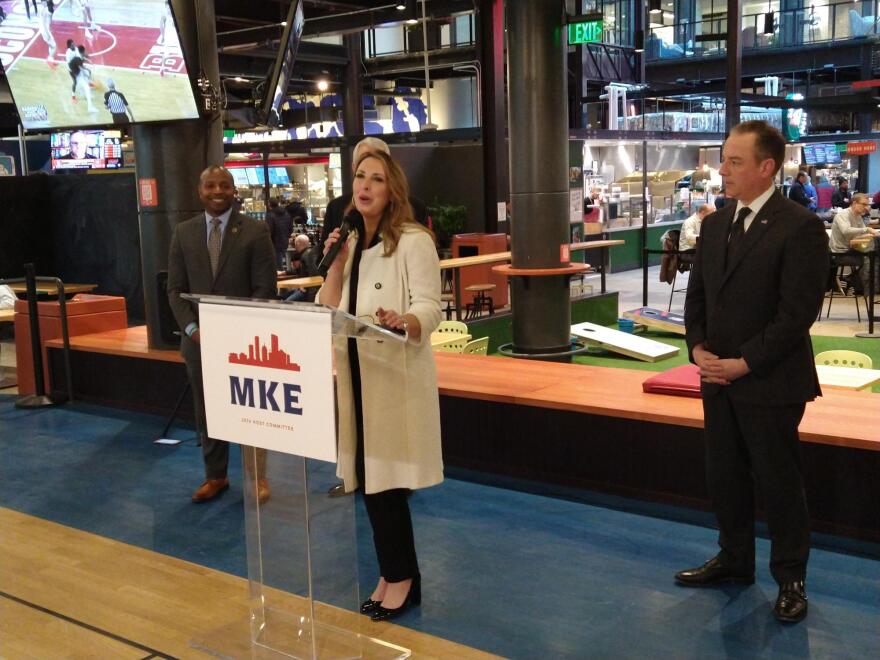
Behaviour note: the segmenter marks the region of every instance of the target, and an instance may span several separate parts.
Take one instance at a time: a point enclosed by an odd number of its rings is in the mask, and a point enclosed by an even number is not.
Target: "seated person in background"
[[[863,267],[866,257],[862,252],[852,249],[850,245],[851,240],[864,236],[880,237],[880,231],[866,227],[863,216],[868,213],[870,208],[868,196],[863,193],[856,193],[852,198],[851,207],[836,214],[833,221],[829,246],[832,253],[838,255],[836,259],[837,265],[851,266],[851,271],[846,280],[848,288],[852,288],[856,295],[864,295],[868,269]],[[838,282],[838,287],[844,291],[843,286]]]
[[[303,277],[313,277],[319,275],[317,252],[311,245],[308,236],[301,234],[294,238],[294,253],[291,259],[291,275],[298,278]],[[310,288],[300,288],[292,292],[286,299],[287,301],[300,302],[313,302],[319,287]]]
[[[839,180],[839,186],[832,196],[832,207],[845,209],[849,208],[852,202],[852,194],[848,186],[848,180],[842,177]]]
[[[702,222],[705,218],[716,210],[715,206],[708,204],[704,204],[699,207],[696,212],[686,219],[682,224],[678,248],[681,251],[685,251],[695,249]]]
[[[793,201],[807,208],[808,208],[811,200],[810,200],[805,186],[809,176],[804,172],[799,172],[794,183],[793,183],[789,192],[789,198]]]

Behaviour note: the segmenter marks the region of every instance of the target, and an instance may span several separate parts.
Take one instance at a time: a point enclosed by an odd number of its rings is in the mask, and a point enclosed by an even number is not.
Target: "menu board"
[[[237,167],[235,168],[230,168],[230,171],[233,177],[234,183],[237,186],[248,186],[249,184],[245,168]]]
[[[804,161],[807,165],[836,164],[841,163],[841,157],[835,143],[816,143],[814,144],[803,145]]]
[[[269,168],[269,183],[275,185],[288,185],[290,182],[286,167],[275,166]]]

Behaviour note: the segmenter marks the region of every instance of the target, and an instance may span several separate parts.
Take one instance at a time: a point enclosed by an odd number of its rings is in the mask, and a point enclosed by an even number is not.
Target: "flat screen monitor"
[[[804,153],[804,162],[808,165],[839,164],[841,161],[841,156],[835,143],[813,143],[815,144],[804,145],[803,149]]]
[[[249,185],[246,169],[247,168],[240,167],[228,168],[233,177],[234,184],[237,186],[245,186]]]
[[[22,125],[28,130],[97,126],[197,118],[198,110],[172,11],[166,0],[100,0],[88,2],[59,0],[49,3],[43,0],[0,0],[6,18],[2,22],[0,58]]]
[[[302,0],[294,0],[291,4],[287,16],[276,60],[267,83],[260,114],[260,119],[267,127],[274,127],[280,124],[281,106],[286,98],[288,85],[292,74],[299,44],[301,39],[304,23]]]
[[[808,165],[817,165],[815,145],[804,145],[803,148],[804,162]]]
[[[249,185],[254,185],[254,186],[258,185],[257,172],[256,168],[249,167],[245,168],[247,179]]]
[[[114,169],[122,167],[123,163],[121,143],[121,131],[79,130],[70,132],[53,132],[50,137],[51,163],[53,169]]]
[[[275,166],[269,168],[269,183],[275,185],[288,185],[290,182],[286,167]]]

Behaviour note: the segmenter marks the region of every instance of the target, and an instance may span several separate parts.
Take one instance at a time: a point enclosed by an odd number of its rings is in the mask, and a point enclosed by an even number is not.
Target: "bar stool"
[[[489,283],[484,284],[477,284],[466,287],[466,291],[473,294],[473,301],[466,304],[466,313],[465,318],[473,318],[480,315],[484,309],[490,314],[494,314],[494,302],[491,296],[486,295],[487,292],[495,289],[497,285]]]
[[[853,255],[830,253],[830,259],[831,269],[829,275],[829,285],[825,295],[828,300],[828,305],[826,313],[826,320],[830,315],[831,306],[835,297],[835,290],[839,292],[838,297],[844,298],[848,297],[846,293],[847,286],[844,279],[844,269],[849,267],[850,273],[855,272],[855,267],[851,260],[842,257],[850,257]],[[859,299],[861,296],[854,294],[854,298],[857,315],[857,322],[861,322]],[[865,304],[867,313],[867,296],[865,295]],[[821,307],[817,320],[821,320]]]

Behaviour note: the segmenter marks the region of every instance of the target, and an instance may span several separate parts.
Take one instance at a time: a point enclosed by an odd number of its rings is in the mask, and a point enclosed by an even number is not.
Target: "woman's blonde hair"
[[[386,177],[389,194],[389,200],[380,220],[377,232],[381,235],[384,247],[384,256],[391,256],[397,248],[402,232],[407,229],[414,229],[425,231],[434,240],[433,232],[416,221],[412,207],[409,201],[409,186],[405,175],[399,165],[390,155],[380,151],[365,151],[360,154],[354,168],[356,173],[363,161],[369,158],[375,158],[382,163]],[[346,209],[346,215],[354,206],[354,196]]]

